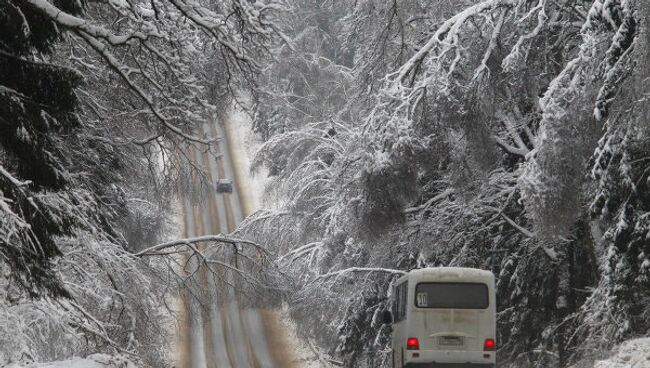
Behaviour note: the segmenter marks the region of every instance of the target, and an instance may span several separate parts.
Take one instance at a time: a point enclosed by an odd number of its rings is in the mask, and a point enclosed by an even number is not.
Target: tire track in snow
[[[230,285],[234,285],[235,279],[232,270],[225,270],[224,278],[226,283],[225,302],[226,317],[227,319],[226,328],[229,346],[232,352],[233,361],[231,362],[234,367],[243,368],[253,367],[253,362],[248,350],[243,348],[248,346],[248,338],[241,322],[240,315],[240,309],[236,293]],[[217,201],[217,210],[220,212],[219,219],[225,218],[225,222],[220,222],[220,232],[224,233],[228,233],[235,229],[237,225],[237,213],[231,201],[231,197],[229,193],[221,193],[222,201]],[[228,164],[223,161],[228,157],[224,154],[218,162],[213,156],[210,161],[210,170],[217,180],[221,178],[231,178],[224,168]],[[216,130],[219,123],[213,122],[208,128],[205,124],[203,127],[204,132],[208,133],[212,136],[223,136]],[[222,141],[216,147],[218,155],[224,151],[221,147]],[[236,196],[235,185],[233,185],[233,196]]]
[[[217,296],[215,279],[216,275],[210,270],[204,268],[201,274],[202,278],[203,293],[205,305],[203,309],[203,322],[206,327],[204,337],[207,348],[205,349],[206,359],[209,368],[231,368],[230,361],[230,356],[225,339],[223,322],[221,313],[219,309],[219,303]],[[202,231],[201,235],[216,234],[219,230],[219,222],[216,205],[216,193],[210,189],[207,198],[207,207],[202,203],[201,207]],[[200,165],[206,172],[211,184],[214,185],[215,181],[213,173],[210,169],[208,153],[195,146],[196,156],[201,158]]]
[[[203,325],[201,307],[197,299],[200,295],[199,285],[193,277],[187,281],[187,288],[189,294],[186,300],[188,315],[190,323],[190,358],[191,368],[206,368]],[[184,196],[183,205],[185,215],[187,236],[192,237],[196,236],[195,231],[195,224],[194,209],[188,198]],[[188,273],[191,275],[196,273],[198,266],[196,258],[195,257],[188,259]]]
[[[177,319],[178,326],[177,329],[177,343],[176,347],[177,351],[177,358],[176,362],[182,367],[189,367],[191,364],[191,346],[190,337],[191,335],[189,311],[187,303],[189,295],[188,291],[182,288],[177,302],[179,307],[179,315]],[[182,227],[181,234],[183,238],[188,238],[187,227],[188,229],[187,219],[185,215],[185,196],[183,192],[179,190],[179,204]],[[184,273],[183,269],[179,269],[178,271],[179,275]]]
[[[259,177],[251,177],[251,163],[250,150],[262,144],[255,137],[252,131],[252,123],[248,114],[242,110],[235,108],[228,113],[223,120],[223,131],[226,139],[227,151],[230,155],[228,161],[234,170],[234,178],[236,178],[240,197],[240,204],[245,217],[261,208],[264,199],[262,193],[267,181]],[[281,314],[274,308],[264,307],[255,311],[261,316],[264,331],[263,336],[266,341],[269,353],[276,368],[297,368],[295,354],[296,344],[290,343],[287,328],[281,321]],[[261,169],[258,175],[264,176],[267,170]],[[257,330],[262,330],[261,326]]]
[[[188,319],[185,343],[189,346],[189,363],[182,368],[271,368],[286,365],[274,363],[275,355],[271,353],[264,318],[259,309],[241,309],[237,290],[227,284],[236,284],[238,278],[234,270],[223,270],[223,276],[219,282],[215,279],[215,275],[200,267],[196,257],[190,257],[187,266],[189,275],[194,274],[192,279],[188,280],[187,291],[184,300]],[[187,197],[181,195],[185,222],[185,237],[191,237],[201,235],[222,233],[227,234],[234,230],[243,219],[242,196],[239,185],[240,179],[234,169],[227,140],[224,139],[215,146],[217,154],[221,154],[221,160],[193,145],[189,146],[188,152],[193,164],[203,167],[211,184],[206,200],[194,206]],[[203,125],[203,132],[212,136],[227,137],[225,130],[216,120],[211,123]],[[215,194],[216,184],[219,178],[228,178],[233,180],[233,193]],[[205,246],[199,248],[205,251]],[[182,364],[186,363],[184,358]]]
[[[272,357],[269,350],[269,346],[265,332],[265,328],[262,317],[258,309],[247,309],[240,312],[240,316],[243,320],[250,339],[249,344],[252,353],[261,368],[271,368],[274,366]],[[234,230],[244,218],[244,214],[242,210],[242,196],[239,190],[239,178],[232,166],[232,159],[228,139],[224,139],[220,146],[223,157],[222,161],[225,176],[233,179],[232,208],[235,226],[230,231]],[[225,129],[217,122],[213,126],[218,136],[223,137],[228,137]]]

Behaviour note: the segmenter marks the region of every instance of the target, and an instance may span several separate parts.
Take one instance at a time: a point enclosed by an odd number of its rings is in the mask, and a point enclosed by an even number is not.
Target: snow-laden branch
[[[537,24],[533,30],[519,37],[518,41],[516,43],[512,48],[508,56],[503,60],[502,65],[505,70],[513,70],[514,65],[523,58],[523,54],[522,49],[526,42],[538,36],[546,24],[548,17],[545,10],[546,0],[539,0],[538,4],[534,7],[522,18],[518,22],[520,23],[532,16],[533,12],[538,12],[538,20]]]
[[[244,80],[250,83],[260,68],[260,59],[269,52],[268,45],[277,34],[275,14],[285,9],[274,0],[251,3],[247,1],[230,0],[218,7],[211,7],[192,0],[168,0],[144,5],[123,1],[110,1],[106,4],[93,4],[99,11],[75,16],[59,8],[56,2],[45,0],[25,0],[38,12],[61,28],[79,37],[68,38],[71,44],[70,61],[96,83],[102,83],[104,69],[119,75],[122,84],[137,97],[140,106],[133,106],[134,101],[124,102],[145,128],[136,131],[145,137],[135,138],[133,132],[122,141],[138,145],[160,144],[160,137],[175,140],[190,141],[206,145],[212,144],[216,139],[192,135],[193,128],[215,110],[212,93],[208,87],[222,81],[214,81],[214,73],[196,73],[197,68],[202,68],[207,64],[214,65],[219,76],[225,78],[228,90],[232,93],[232,84]],[[101,119],[119,119],[123,112],[97,111],[97,95],[83,95],[82,102]],[[111,24],[104,14],[105,8],[119,15],[119,25]],[[100,61],[90,52],[90,48],[101,56]],[[111,109],[119,110],[119,104]]]
[[[481,63],[476,69],[473,76],[473,80],[480,80],[485,72],[489,78],[490,69],[487,65],[488,61],[496,49],[498,45],[498,41],[504,22],[505,18],[506,10],[502,10],[494,27],[490,39],[488,47],[484,53],[482,58]]]
[[[83,31],[78,34],[96,51],[100,54],[111,68],[122,77],[122,78],[132,91],[144,101],[154,115],[164,126],[174,133],[192,142],[207,144],[214,142],[215,138],[204,139],[188,134],[178,127],[171,123],[169,118],[163,114],[161,110],[156,105],[152,97],[130,77],[124,67],[116,57],[108,51],[107,47],[91,35]],[[146,143],[149,139],[139,142]]]
[[[502,7],[511,7],[516,5],[520,1],[514,0],[487,0],[469,7],[445,21],[436,31],[426,44],[393,74],[397,76],[396,80],[400,82],[404,82],[409,74],[421,64],[425,57],[435,50],[438,46],[442,46],[446,49],[456,46],[459,38],[459,33],[463,25],[470,19],[484,12],[493,10]]]
[[[322,247],[323,242],[315,242],[309,243],[294,249],[278,258],[278,263],[289,257],[291,257],[290,263],[303,255],[312,251],[316,248]]]
[[[192,246],[198,243],[211,242],[226,243],[234,245],[240,244],[249,245],[268,255],[271,253],[263,246],[257,243],[243,239],[233,238],[220,235],[206,235],[192,238],[179,239],[164,243],[152,246],[134,254],[134,256],[147,256],[171,248],[182,246]]]
[[[535,238],[535,234],[529,230],[518,224],[508,216],[504,213],[503,209],[500,209],[492,206],[486,205],[482,206],[493,211],[497,212],[497,215],[501,217],[509,224],[518,231],[527,237],[532,239]]]
[[[257,279],[253,278],[254,277],[249,276],[249,272],[245,271],[240,268],[235,267],[228,263],[212,259],[207,259],[206,257],[205,262],[210,265],[216,265],[235,272],[243,278],[247,282],[255,286],[261,287],[268,290],[272,288],[272,286],[264,284]]]
[[[427,209],[437,202],[448,197],[455,192],[453,189],[446,189],[428,200],[423,204],[415,207],[411,207],[404,210],[404,213],[409,214],[407,213],[419,212],[423,211]]]
[[[100,26],[91,24],[86,20],[67,13],[58,8],[46,0],[24,0],[41,11],[58,24],[70,29],[81,30],[94,37],[103,39],[107,41],[112,45],[119,45],[128,43],[132,39],[146,40],[152,37],[163,37],[163,35],[152,30],[148,33],[144,33],[140,31],[136,31],[129,34],[121,35],[116,35],[105,28]]]
[[[228,39],[227,35],[222,28],[226,21],[227,20],[216,19],[216,17],[211,18],[202,16],[200,12],[209,12],[208,10],[197,6],[197,4],[187,5],[183,1],[175,0],[169,0],[178,10],[182,12],[185,17],[211,34],[220,41],[221,44],[229,50],[236,59],[250,63],[254,63],[254,61],[246,56],[233,40]]]
[[[379,268],[357,267],[348,268],[323,274],[317,276],[314,281],[318,281],[325,280],[333,278],[337,278],[351,274],[360,273],[366,273],[364,274],[373,273],[384,273],[398,275],[403,275],[407,273],[406,271],[386,268]]]
[[[502,138],[500,137],[495,137],[495,140],[498,146],[499,146],[509,153],[523,157],[526,157],[527,154],[529,154],[530,150],[521,148],[520,147],[516,147],[510,144]]]
[[[535,234],[518,224],[508,216],[506,215],[502,212],[500,212],[499,215],[514,228],[529,238],[535,238]]]
[[[28,180],[22,181],[13,176],[13,175],[4,169],[2,165],[0,165],[0,174],[2,175],[10,181],[13,185],[17,187],[21,187],[29,185],[32,182]]]

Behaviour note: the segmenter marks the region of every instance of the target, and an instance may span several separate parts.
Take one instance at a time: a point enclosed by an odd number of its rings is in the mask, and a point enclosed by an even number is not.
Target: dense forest
[[[0,366],[13,362],[51,361],[97,353],[123,353],[143,366],[160,367],[169,365],[172,337],[170,304],[179,283],[166,259],[136,257],[134,253],[178,233],[174,210],[178,188],[187,185],[188,160],[182,148],[190,143],[208,148],[217,137],[207,136],[195,129],[222,105],[233,88],[243,88],[253,81],[270,40],[277,37],[272,21],[280,7],[239,1],[206,2],[205,7],[189,0],[154,1],[0,0]]]
[[[284,255],[279,261],[294,275],[298,292],[289,299],[292,313],[307,334],[348,367],[379,367],[389,363],[389,328],[381,324],[379,313],[387,308],[393,272],[427,266],[467,266],[493,270],[498,275],[498,336],[501,367],[560,367],[604,357],[610,348],[626,338],[647,335],[650,328],[650,137],[650,5],[645,1],[517,0],[450,1],[306,1],[294,1],[292,16],[285,31],[292,43],[279,46],[278,59],[265,73],[256,106],[255,127],[266,141],[257,154],[256,166],[267,167],[272,179],[268,188],[281,207],[252,215],[243,230],[261,240],[273,239]]]
[[[235,235],[268,246],[284,276],[281,296],[303,336],[344,367],[388,367],[390,327],[381,322],[397,272],[431,266],[465,266],[492,270],[497,275],[499,360],[502,367],[588,367],[621,341],[650,334],[650,5],[646,0],[55,0],[0,0],[0,363],[48,361],[100,352],[125,354],[144,367],[168,366],[171,335],[168,302],[179,287],[168,258],[138,257],[138,251],[178,235],[175,211],[178,189],[189,187],[188,178],[202,174],[182,152],[188,144],[209,148],[218,139],[196,128],[211,116],[235,105],[250,112],[255,133],[264,141],[252,164],[267,178],[267,207],[246,218]]]

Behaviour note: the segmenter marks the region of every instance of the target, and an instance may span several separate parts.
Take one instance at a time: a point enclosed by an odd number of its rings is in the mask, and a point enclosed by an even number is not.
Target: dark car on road
[[[232,193],[233,189],[232,180],[228,179],[218,179],[216,185],[216,189],[217,193]]]

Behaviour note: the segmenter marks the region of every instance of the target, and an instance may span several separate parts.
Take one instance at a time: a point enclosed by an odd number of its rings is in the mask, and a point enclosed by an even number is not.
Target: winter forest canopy
[[[265,208],[250,215],[231,236],[264,245],[272,256],[273,269],[284,274],[276,290],[305,337],[345,367],[389,367],[390,327],[381,324],[379,314],[387,309],[391,283],[404,271],[427,266],[458,266],[490,269],[497,275],[499,360],[502,367],[586,367],[622,341],[650,334],[650,3],[644,0],[335,0],[0,0],[0,364],[19,361],[50,361],[100,352],[125,354],[143,367],[168,366],[171,335],[167,303],[180,286],[169,257],[142,257],[141,251],[178,235],[176,212],[179,192],[191,190],[190,178],[203,175],[182,149],[191,144],[210,152],[220,137],[204,133],[200,124],[236,106],[250,114],[255,132],[263,141],[252,164],[258,175],[267,175]]]

